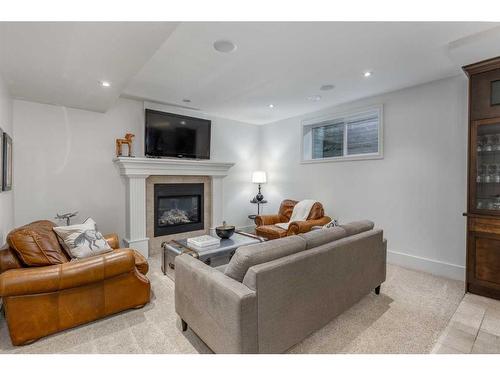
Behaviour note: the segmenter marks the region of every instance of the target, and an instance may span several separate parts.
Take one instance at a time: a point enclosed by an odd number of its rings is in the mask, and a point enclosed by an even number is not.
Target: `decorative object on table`
[[[102,234],[97,231],[95,220],[87,218],[84,223],[69,226],[55,227],[53,229],[61,241],[60,242],[71,257],[77,259],[82,259],[112,251],[112,249]]]
[[[68,226],[70,225],[70,221],[72,217],[75,217],[78,213],[78,211],[72,213],[58,214],[57,212],[55,219],[60,220],[64,220],[66,221],[66,225]]]
[[[122,156],[122,146],[127,144],[128,148],[128,157],[132,157],[132,145],[133,139],[135,135],[131,133],[126,133],[124,138],[120,139],[116,139],[116,156],[118,157]]]
[[[235,229],[235,226],[229,225],[226,224],[226,221],[223,221],[223,225],[215,228],[216,234],[222,239],[227,239],[231,237],[234,233]]]
[[[252,181],[254,184],[258,184],[258,193],[255,197],[254,199],[259,202],[263,201],[264,197],[261,192],[261,184],[266,184],[267,180],[266,172],[262,171],[254,171],[252,175]]]
[[[2,190],[7,191],[12,189],[12,154],[13,156],[12,147],[12,139],[7,133],[3,132],[2,143],[3,147],[2,158],[3,165],[2,176]]]
[[[205,248],[213,246],[218,246],[220,243],[220,239],[214,237],[209,235],[203,235],[198,237],[188,238],[187,240],[187,244],[198,248]]]
[[[332,219],[330,222],[322,226],[323,229],[332,228],[338,226],[339,226],[338,220],[336,219]]]

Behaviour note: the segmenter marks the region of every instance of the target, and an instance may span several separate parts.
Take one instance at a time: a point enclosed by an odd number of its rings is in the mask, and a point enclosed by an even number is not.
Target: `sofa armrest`
[[[115,250],[120,248],[119,239],[118,235],[115,233],[110,233],[112,234],[108,234],[104,235],[104,238],[107,242],[111,248]]]
[[[186,254],[175,257],[175,308],[177,313],[209,347],[217,353],[254,353],[258,351],[257,336],[257,312],[256,293],[241,283],[227,276],[218,270]]]
[[[257,226],[268,225],[272,225],[276,224],[280,222],[280,218],[279,215],[275,214],[277,215],[260,215],[256,216],[255,221],[255,222]]]
[[[77,287],[94,283],[117,276],[118,275],[130,272],[135,272],[135,264],[133,252],[129,249],[122,249],[84,259],[51,266],[12,269],[0,274],[0,297],[46,293]]]
[[[302,221],[296,221],[289,224],[287,235],[291,235],[309,232],[313,227],[318,226],[322,226],[330,222],[332,218],[325,216],[319,219]]]

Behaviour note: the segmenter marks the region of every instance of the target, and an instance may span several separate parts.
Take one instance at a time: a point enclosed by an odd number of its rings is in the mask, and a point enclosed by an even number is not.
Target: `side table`
[[[250,220],[254,220],[255,223],[255,219],[259,214],[260,216],[260,206],[268,203],[268,201],[266,200],[258,201],[254,198],[255,199],[250,200],[250,203],[258,205],[257,206],[257,215],[254,214],[248,215],[248,217]]]

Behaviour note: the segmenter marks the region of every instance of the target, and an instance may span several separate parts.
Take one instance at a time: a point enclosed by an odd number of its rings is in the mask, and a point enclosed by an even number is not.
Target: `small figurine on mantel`
[[[124,138],[120,139],[116,139],[116,156],[118,157],[122,156],[122,146],[127,144],[128,148],[128,157],[132,157],[132,145],[133,139],[135,135],[131,133],[126,133]]]

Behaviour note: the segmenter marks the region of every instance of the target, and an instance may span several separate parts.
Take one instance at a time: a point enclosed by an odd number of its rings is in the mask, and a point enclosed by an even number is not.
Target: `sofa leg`
[[[378,296],[380,293],[381,285],[380,287],[380,285],[375,288],[375,292]]]
[[[188,329],[188,325],[185,321],[181,319],[181,327],[183,332],[187,330]]]

